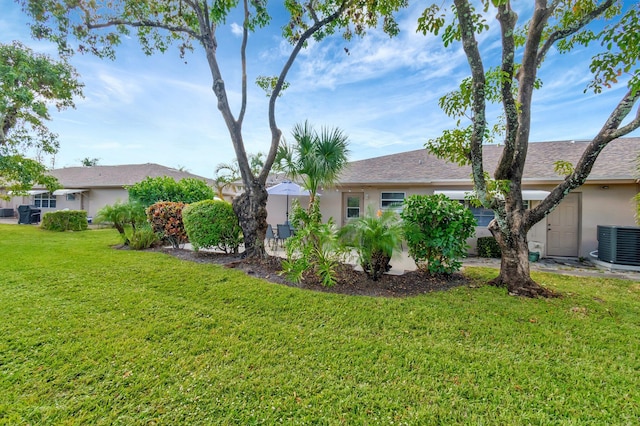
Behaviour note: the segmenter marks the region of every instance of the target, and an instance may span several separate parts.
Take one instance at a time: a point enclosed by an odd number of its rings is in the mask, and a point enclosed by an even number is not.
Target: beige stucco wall
[[[286,217],[286,203],[287,197],[284,195],[269,195],[267,202],[267,223],[271,224],[274,229],[276,229],[276,225],[285,223]],[[294,199],[297,199],[302,207],[306,208],[309,202],[309,196],[299,197],[293,197],[289,196],[289,215],[292,216],[292,207]]]
[[[71,210],[86,210],[88,218],[96,215],[97,211],[106,205],[114,204],[117,201],[128,201],[128,193],[125,189],[109,188],[105,189],[94,189],[80,193],[75,194],[75,200],[69,200],[66,195],[60,195],[56,196],[56,208],[41,208],[42,214],[53,211],[68,209]],[[34,196],[24,196],[22,197],[14,197],[7,201],[3,201],[2,207],[13,208],[16,212],[18,206],[25,204],[34,205]]]
[[[122,188],[119,189],[115,188],[108,188],[104,189],[91,189],[84,201],[84,210],[86,210],[89,217],[94,217],[100,209],[107,205],[111,205],[119,201],[126,202],[128,199],[128,192]]]
[[[603,185],[584,185],[575,192],[582,192],[581,203],[582,220],[580,244],[580,256],[585,257],[598,248],[597,235],[597,225],[635,226],[635,205],[633,198],[638,192],[638,185],[634,184],[625,185],[605,185],[609,188],[603,188]]]
[[[592,184],[584,185],[576,190],[580,195],[580,203],[579,256],[588,257],[589,253],[597,249],[597,225],[610,225],[631,226],[635,225],[635,205],[632,199],[640,190],[640,186],[636,184]],[[343,187],[337,190],[325,191],[320,201],[321,211],[325,220],[332,216],[338,225],[341,225],[342,211],[342,193],[350,191],[354,193],[360,192],[364,193],[365,213],[370,206],[374,211],[380,208],[380,198],[381,192],[403,192],[408,196],[415,194],[428,195],[433,194],[434,189],[443,190],[468,190],[469,187],[449,186],[409,188],[398,186],[393,187]],[[546,256],[547,228],[547,221],[544,219],[532,227],[528,234],[528,240],[533,250],[540,251],[542,256]],[[477,238],[492,235],[485,227],[477,227],[475,236],[467,241],[470,246],[470,254],[476,254]],[[552,186],[538,185],[527,189],[552,190]],[[540,201],[532,201],[532,208]],[[279,215],[284,216],[284,209]],[[269,209],[270,219],[272,213]]]

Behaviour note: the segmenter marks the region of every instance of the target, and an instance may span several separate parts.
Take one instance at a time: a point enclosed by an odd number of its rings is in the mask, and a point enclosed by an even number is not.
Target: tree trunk
[[[557,297],[556,293],[539,285],[530,276],[529,253],[525,230],[509,229],[508,235],[501,231],[495,219],[490,225],[489,228],[501,248],[502,253],[500,273],[497,277],[490,281],[490,284],[499,287],[505,287],[510,295],[529,297]]]
[[[245,191],[234,199],[232,205],[243,231],[245,249],[242,257],[262,258],[266,257],[266,252],[264,243],[266,235],[267,225],[267,212],[266,207],[268,194],[264,185],[260,183],[258,179],[254,179],[245,189]]]

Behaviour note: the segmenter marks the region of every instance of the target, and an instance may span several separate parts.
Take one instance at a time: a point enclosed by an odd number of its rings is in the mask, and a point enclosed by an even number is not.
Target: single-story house
[[[11,209],[15,212],[18,206],[25,204],[33,205],[41,209],[42,214],[51,211],[67,209],[74,210],[86,210],[89,217],[93,217],[104,206],[113,204],[118,201],[128,201],[128,194],[126,187],[142,181],[148,177],[171,177],[178,181],[185,178],[193,178],[202,180],[213,186],[212,180],[188,172],[151,163],[125,165],[76,167],[69,167],[51,170],[49,174],[57,178],[62,188],[51,193],[44,188],[35,187],[25,196],[14,197],[8,201],[0,200],[0,208]]]
[[[534,226],[528,234],[531,249],[547,256],[586,257],[598,248],[597,225],[634,226],[636,205],[633,199],[640,189],[637,169],[640,150],[640,138],[623,138],[611,142],[599,156],[586,183],[568,194],[559,206],[544,220]],[[320,202],[323,218],[333,217],[338,225],[343,225],[351,218],[361,216],[369,209],[398,209],[404,199],[413,194],[428,195],[441,192],[454,199],[464,199],[464,194],[473,189],[470,167],[461,167],[429,154],[426,149],[406,152],[351,162],[342,174],[336,187],[322,191]],[[523,186],[524,198],[533,206],[540,202],[553,187],[564,179],[554,171],[554,161],[563,160],[576,164],[587,145],[586,141],[562,141],[558,142],[541,142],[529,144],[527,163],[524,171]],[[486,170],[492,175],[503,149],[502,145],[485,145],[483,149]],[[493,217],[493,211],[482,208],[471,208],[479,224],[475,237],[490,235],[486,226]],[[270,197],[268,207],[268,222],[274,224],[284,220],[284,204],[281,199]],[[468,240],[474,253],[476,238]]]

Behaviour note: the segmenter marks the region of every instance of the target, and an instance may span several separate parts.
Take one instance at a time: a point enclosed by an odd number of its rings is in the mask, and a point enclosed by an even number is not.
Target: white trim
[[[86,189],[58,189],[53,192],[52,195],[56,196],[61,195],[65,195],[78,193],[85,192],[88,190]]]
[[[27,194],[31,196],[36,195],[44,194],[49,192],[49,191],[45,189],[43,190],[31,190],[27,191]]]
[[[474,195],[474,191],[472,190],[465,191],[461,190],[435,190],[433,194],[442,194],[453,200],[464,200]],[[551,192],[540,190],[523,190],[522,192],[523,200],[544,200]]]

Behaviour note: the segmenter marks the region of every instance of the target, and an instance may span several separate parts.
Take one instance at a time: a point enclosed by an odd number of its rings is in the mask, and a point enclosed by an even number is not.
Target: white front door
[[[579,245],[580,213],[580,193],[569,193],[556,208],[547,216],[547,256],[577,257]]]

